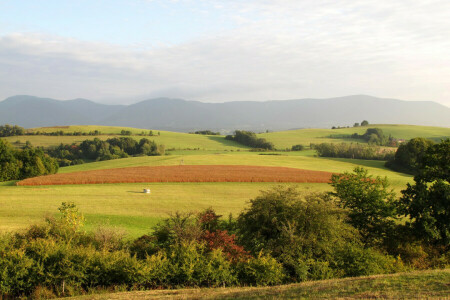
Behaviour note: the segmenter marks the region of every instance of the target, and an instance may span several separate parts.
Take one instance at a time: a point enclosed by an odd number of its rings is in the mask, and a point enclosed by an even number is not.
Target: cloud
[[[449,1],[353,1],[303,0],[230,1],[205,1],[239,24],[236,28],[175,45],[163,45],[146,49],[88,42],[36,33],[4,35],[0,37],[0,98],[16,94],[29,94],[61,98],[83,97],[103,100],[140,95],[147,97],[165,96],[187,98],[206,101],[259,100],[339,96],[360,93],[411,100],[433,100],[450,105],[450,7]]]

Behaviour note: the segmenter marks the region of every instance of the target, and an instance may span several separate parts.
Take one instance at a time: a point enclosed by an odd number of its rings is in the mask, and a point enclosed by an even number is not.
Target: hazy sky
[[[165,96],[212,102],[239,100],[256,100],[316,98],[361,94],[409,100],[431,100],[450,106],[450,0],[444,0],[176,0],[0,0],[0,100],[16,94],[26,94],[61,99],[84,98],[113,103],[128,103],[147,98]]]

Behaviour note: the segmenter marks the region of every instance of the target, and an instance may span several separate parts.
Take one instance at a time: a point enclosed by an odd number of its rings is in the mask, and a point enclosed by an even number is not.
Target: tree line
[[[356,143],[322,143],[320,144],[311,144],[312,149],[315,149],[320,157],[325,157],[348,158],[355,159],[378,160],[388,160],[393,159],[395,152],[389,149],[382,149],[379,147],[364,144]]]
[[[36,298],[77,295],[101,288],[112,289],[117,286],[130,290],[190,287],[259,286],[323,279],[397,272],[406,270],[444,267],[450,263],[450,213],[449,156],[450,140],[428,148],[418,167],[418,174],[414,178],[414,184],[409,184],[398,199],[385,178],[371,176],[365,169],[357,167],[353,172],[332,175],[332,192],[305,194],[292,187],[279,186],[264,192],[250,201],[249,206],[236,218],[223,218],[211,208],[196,214],[175,214],[161,222],[147,234],[134,240],[128,240],[116,231],[104,228],[88,233],[83,230],[84,219],[73,203],[62,203],[59,216],[47,218],[44,224],[34,225],[24,232],[0,236],[0,291],[4,297],[32,296]]]
[[[131,156],[151,156],[164,155],[165,149],[164,145],[157,145],[155,142],[143,137],[139,142],[130,137],[117,137],[108,139],[105,141],[95,138],[92,140],[85,140],[78,145],[76,144],[61,144],[58,146],[50,147],[46,150],[49,155],[57,159],[60,166],[65,166],[83,163],[87,160],[94,161],[110,160],[112,159],[125,158]]]
[[[0,181],[17,180],[43,175],[52,174],[56,173],[59,167],[56,160],[45,153],[41,148],[37,148],[30,146],[28,146],[23,149],[15,149],[7,142],[0,139]]]
[[[262,138],[258,138],[255,133],[250,131],[246,131],[236,130],[234,135],[228,135],[224,138],[227,140],[231,140],[241,144],[244,145],[254,148],[259,149],[270,150],[274,150],[275,148],[273,144],[273,143],[267,141],[266,139]]]
[[[98,136],[104,134],[98,130],[93,130],[88,132],[84,131],[68,131],[58,130],[50,132],[44,131],[28,131],[21,127],[17,125],[12,125],[6,124],[4,125],[0,125],[0,137],[16,136],[29,135],[34,135],[57,136]],[[159,137],[161,133],[159,131],[155,134],[153,130],[147,131],[149,132],[143,131],[141,133],[135,134],[141,136],[153,136],[158,135]],[[120,133],[115,134],[128,136],[133,135],[133,131],[123,129]],[[115,133],[107,133],[109,134],[113,134]]]

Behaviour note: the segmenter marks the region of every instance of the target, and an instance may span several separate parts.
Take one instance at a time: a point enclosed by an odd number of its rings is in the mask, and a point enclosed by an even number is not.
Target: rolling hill
[[[187,132],[204,129],[226,132],[241,129],[260,131],[270,130],[274,131],[298,128],[329,128],[333,126],[352,125],[365,119],[373,123],[410,124],[450,127],[450,108],[431,101],[407,101],[379,98],[361,95],[336,98],[288,100],[257,102],[259,101],[245,101],[218,103],[207,103],[177,99],[161,98],[146,100],[129,106],[100,104],[84,99],[77,99],[64,101],[28,96],[14,96],[0,102],[0,124],[8,123],[28,127],[86,124],[95,125],[120,126]]]

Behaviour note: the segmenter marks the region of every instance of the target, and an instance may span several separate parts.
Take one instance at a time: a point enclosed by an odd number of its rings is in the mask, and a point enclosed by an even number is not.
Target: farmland
[[[132,237],[144,233],[161,218],[176,211],[201,210],[211,206],[222,214],[237,214],[245,207],[248,200],[257,195],[260,190],[265,190],[276,184],[272,182],[246,183],[231,182],[185,183],[152,183],[148,185],[152,191],[151,197],[140,193],[146,185],[142,183],[133,183],[28,187],[15,186],[11,183],[2,183],[0,190],[0,217],[2,218],[1,231],[9,231],[19,229],[41,220],[46,213],[53,213],[62,201],[74,201],[86,216],[87,228],[91,229],[100,224],[120,227],[128,231]],[[386,168],[383,161],[378,161],[316,157],[314,151],[310,150],[294,152],[249,152],[247,147],[225,140],[223,136],[208,136],[161,131],[159,135],[147,137],[174,149],[164,156],[144,156],[95,162],[60,168],[58,174],[112,169],[166,166],[210,166],[216,165],[229,166],[237,165],[246,166],[278,167],[337,173],[351,170],[357,166],[363,166],[376,176],[387,176],[393,189],[398,193],[412,180],[412,176],[406,174],[394,172]],[[298,144],[322,141],[342,142],[343,139],[329,138],[333,134],[363,133],[365,128],[332,129],[307,129],[260,134],[280,148]],[[433,137],[450,136],[450,130],[446,128],[398,125],[374,125],[399,138],[419,136]],[[10,142],[30,140],[32,144],[47,146],[95,138],[91,136],[50,136],[37,135],[9,137]],[[124,130],[130,130],[134,134],[139,134],[144,130],[118,127],[79,126],[40,128],[35,130],[51,132],[58,130],[69,132],[98,130],[105,134],[114,134]],[[301,190],[322,191],[331,189],[326,183],[297,183]],[[110,135],[99,135],[100,139],[107,139]],[[131,136],[138,139],[142,136]]]
[[[320,171],[302,170],[300,169],[281,167],[241,166],[231,165],[203,165],[191,166],[181,165],[179,166],[139,167],[129,168],[122,168],[86,171],[51,175],[29,178],[16,183],[22,186],[53,185],[82,184],[127,183],[181,182],[281,182],[304,183],[329,183],[332,173]]]
[[[412,180],[412,176],[387,169],[382,161],[318,157],[314,150],[283,151],[282,144],[291,145],[314,139],[341,142],[352,142],[346,135],[332,136],[318,130],[314,133],[308,130],[264,134],[265,138],[273,140],[279,146],[277,151],[264,151],[252,150],[224,139],[224,137],[162,132],[160,136],[149,137],[172,143],[172,148],[164,156],[140,156],[91,162],[60,168],[57,174],[33,177],[20,181],[3,182],[0,186],[0,232],[22,231],[24,238],[37,234],[55,234],[72,242],[72,235],[64,233],[80,220],[81,225],[74,236],[79,240],[73,244],[73,253],[86,255],[84,262],[93,266],[98,262],[87,257],[105,257],[105,262],[123,255],[136,263],[138,272],[147,272],[145,276],[134,279],[124,286],[125,290],[191,287],[217,287],[213,289],[137,292],[122,294],[105,294],[106,298],[178,297],[183,298],[209,297],[214,298],[282,297],[289,298],[300,296],[317,298],[375,296],[382,290],[384,295],[395,297],[405,293],[405,286],[412,294],[430,297],[448,295],[448,288],[441,283],[448,279],[448,272],[401,274],[383,278],[339,279],[265,288],[238,288],[216,289],[223,284],[230,286],[269,285],[317,279],[408,271],[399,258],[371,251],[349,242],[361,239],[347,230],[334,205],[326,195],[316,193],[331,191],[330,178],[333,173],[341,173],[362,166],[372,175],[386,177],[397,196]],[[201,274],[217,274],[218,270],[199,263],[212,262],[214,252],[206,251],[206,238],[225,236],[227,247],[234,244],[234,235],[241,235],[238,247],[247,247],[244,228],[269,224],[265,230],[278,229],[270,223],[284,218],[283,214],[288,211],[306,213],[309,224],[297,223],[301,215],[289,215],[288,227],[279,227],[292,233],[291,238],[305,237],[309,230],[322,230],[303,240],[314,248],[322,233],[343,232],[337,243],[330,238],[324,238],[336,256],[325,264],[318,260],[316,265],[325,267],[323,275],[316,277],[312,271],[298,277],[292,277],[276,259],[256,255],[259,249],[250,250],[253,258],[237,264],[223,265],[231,277],[224,277],[212,284],[202,279],[179,284],[177,272],[169,272],[165,265],[178,268],[177,255],[150,252],[154,244],[167,235],[159,231],[173,222],[176,236],[179,228],[191,238],[185,226],[191,226],[195,244],[174,244],[188,250],[194,245],[201,256],[194,264]],[[69,294],[64,293],[64,283],[57,280],[48,285],[56,295],[77,295],[99,291],[91,287],[111,289],[119,286],[114,276],[106,275],[107,283],[103,285],[93,281],[86,287],[82,287],[82,277],[72,284],[80,289]],[[264,273],[271,281],[253,281],[250,269],[252,263],[274,263],[275,273]],[[367,261],[358,261],[362,268],[354,269],[345,264],[347,254],[333,246],[348,239],[350,248],[350,255],[367,255]],[[57,136],[36,135],[11,138],[35,138],[38,143],[54,144],[63,138],[91,139],[95,136]],[[225,230],[202,226],[201,220],[209,220],[211,213],[221,219],[225,229],[241,226],[229,236]],[[265,201],[260,207],[263,213],[257,219],[249,218],[249,223],[242,223],[248,214],[260,211],[256,203]],[[51,235],[47,241],[52,244],[38,246],[52,253],[59,253]],[[112,265],[122,274],[129,271],[128,262]],[[296,187],[302,196],[291,200],[291,187]],[[274,234],[278,244],[285,245],[284,234]],[[231,259],[225,251],[230,248],[219,248],[220,257]],[[358,190],[358,198],[367,199],[364,191]],[[55,215],[59,208],[61,213],[44,223],[44,218]],[[105,133],[114,133],[121,128],[104,129]],[[75,213],[64,209],[75,209],[83,214],[84,218]],[[90,276],[92,268],[88,267],[82,274]],[[153,277],[153,270],[167,274]],[[87,241],[91,246],[79,246],[80,241]],[[394,221],[398,226],[408,219]],[[438,128],[434,135],[446,133]],[[143,188],[151,189],[151,193],[143,193]],[[229,216],[240,217],[234,223]],[[148,268],[150,260],[158,264]],[[102,299],[103,295],[95,295],[92,299]],[[277,197],[291,201],[278,202]],[[308,260],[307,264],[315,265],[314,260]],[[98,135],[103,140],[110,135]],[[370,185],[378,181],[365,180]],[[131,136],[139,140],[142,135]],[[42,224],[30,228],[30,224]],[[406,263],[415,263],[414,258]],[[322,226],[329,228],[323,231]]]

